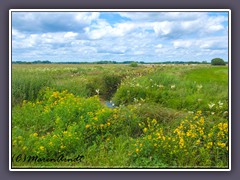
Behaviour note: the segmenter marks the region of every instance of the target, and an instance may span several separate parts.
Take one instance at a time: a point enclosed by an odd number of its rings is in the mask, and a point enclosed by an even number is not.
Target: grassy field
[[[13,168],[27,167],[32,168],[42,168],[46,167],[55,168],[63,167],[74,168],[139,168],[143,167],[160,168],[228,168],[228,67],[205,65],[157,65],[153,67],[149,65],[140,65],[133,67],[126,65],[44,65],[19,65],[13,64],[12,69],[12,161]],[[82,156],[80,161],[77,156]],[[106,102],[112,106],[107,106]]]

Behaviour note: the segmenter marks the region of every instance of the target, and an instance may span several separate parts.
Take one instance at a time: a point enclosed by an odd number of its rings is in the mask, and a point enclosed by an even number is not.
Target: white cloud
[[[17,39],[19,38],[20,39],[25,38],[25,34],[24,34],[13,28],[12,31],[12,36]]]
[[[142,21],[127,21],[118,23],[111,24],[103,19],[97,19],[96,23],[93,24],[84,28],[85,32],[90,39],[97,39],[113,37],[119,37],[124,36],[130,33],[137,33],[147,31],[154,31],[157,36],[168,38],[167,37],[174,38],[172,37],[187,36],[192,34],[204,36],[208,33],[213,33],[224,29],[222,23],[228,20],[224,17],[208,17],[205,12],[199,13],[184,12],[158,13],[159,14],[153,13],[137,13],[139,12],[131,13],[121,12],[119,14],[125,17],[131,18],[132,20],[139,19]],[[159,19],[154,16],[158,15]],[[83,16],[83,14],[80,15]]]
[[[196,19],[200,17],[207,16],[207,13],[205,12],[133,12],[135,13],[129,12],[119,12],[118,14],[123,17],[128,18],[134,21],[154,22],[165,21],[176,21],[181,20],[179,21],[186,20],[192,20]]]
[[[173,23],[167,21],[163,21],[165,22],[155,23],[154,22],[153,29],[157,35],[161,36],[162,35],[167,35],[171,33],[173,28]]]
[[[17,35],[23,37],[21,38],[14,36],[13,37],[13,44],[14,48],[20,48],[20,49],[32,47],[41,46],[53,46],[60,43],[61,44],[63,44],[72,43],[78,35],[78,33],[70,32],[60,32],[56,33],[52,33],[34,34],[27,34],[23,36],[23,35],[17,33]],[[16,34],[16,32],[13,33]]]
[[[70,39],[74,38],[79,34],[77,33],[72,32],[68,32],[63,35],[63,37],[67,39],[70,38]]]
[[[80,13],[72,12],[70,13],[50,13],[36,14],[32,13],[26,14],[21,14],[24,16],[13,16],[18,19],[12,29],[13,39],[13,57],[18,58],[22,57],[29,58],[35,54],[38,59],[48,59],[58,61],[66,59],[67,60],[95,61],[100,60],[115,60],[119,61],[132,60],[152,61],[197,60],[206,60],[215,56],[221,56],[226,60],[228,43],[227,33],[226,16],[218,15],[211,16],[207,13],[195,12],[197,13],[183,12],[142,13],[125,12],[117,13],[126,18],[122,19],[118,16],[115,20],[114,13],[109,13],[109,17],[105,11],[104,17],[98,12],[82,12]]]
[[[158,48],[162,48],[164,46],[162,44],[158,44],[154,47]]]
[[[198,42],[195,44],[200,46],[200,48],[211,49],[227,49],[228,47],[228,42],[227,44],[228,40],[227,37],[214,37],[210,38],[207,38],[196,41]]]
[[[74,17],[77,22],[84,24],[90,24],[93,20],[97,20],[99,17],[100,13],[98,12],[77,12],[79,13],[74,13],[75,17]]]
[[[228,41],[227,37],[223,36],[224,37],[213,37],[198,39],[179,40],[174,40],[173,43],[173,47],[176,48],[194,48],[211,49],[227,49],[228,47],[227,41],[228,43]]]
[[[176,48],[188,48],[193,45],[194,42],[191,40],[175,40],[177,41],[173,41],[173,47]]]
[[[94,39],[99,39],[105,37],[120,37],[126,35],[126,34],[131,32],[137,28],[137,25],[133,23],[118,23],[112,26],[107,22],[102,20],[101,20],[96,24],[91,27],[93,28],[85,28],[85,32],[88,34],[89,38]]]

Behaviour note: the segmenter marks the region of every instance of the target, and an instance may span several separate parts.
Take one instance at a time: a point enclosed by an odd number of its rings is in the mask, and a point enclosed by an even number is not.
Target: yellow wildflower
[[[186,136],[189,136],[187,137],[191,136],[191,130],[189,130],[188,132],[187,130]]]
[[[152,136],[150,135],[148,135],[148,139],[151,140],[152,138]]]
[[[228,124],[226,123],[219,123],[218,126],[219,130],[227,132],[228,126]]]
[[[198,112],[197,110],[197,115],[201,115],[202,113],[202,111],[200,109]]]
[[[212,132],[208,134],[209,139],[210,138],[214,135],[213,134]]]
[[[200,135],[203,135],[204,133],[202,129],[200,131]]]
[[[219,131],[221,132],[218,132],[217,136],[220,137],[224,137],[224,135],[223,131]]]
[[[222,148],[223,148],[227,145],[224,143],[218,142],[217,145]]]
[[[39,149],[42,151],[44,151],[45,147],[44,149],[44,146],[40,146]]]
[[[223,130],[223,126],[222,123],[219,123],[218,126],[219,130],[223,131],[221,130]]]
[[[179,142],[180,148],[183,148],[184,144],[184,141],[181,137]]]
[[[197,136],[197,134],[196,133],[192,133],[191,137],[193,138]]]
[[[198,116],[196,116],[193,118],[194,120],[198,119]]]
[[[200,124],[203,125],[204,125],[204,118],[202,116],[200,119]]]
[[[154,125],[158,123],[157,122],[156,119],[153,119],[152,122]]]
[[[207,145],[208,150],[209,149],[213,146],[213,142],[208,142]]]
[[[147,132],[147,128],[145,127],[143,130],[144,134],[145,133]]]
[[[196,142],[196,145],[200,144],[200,140],[199,138]]]
[[[223,124],[223,129],[227,129],[228,128],[228,124],[226,123]]]
[[[87,129],[91,126],[88,124],[84,127]]]

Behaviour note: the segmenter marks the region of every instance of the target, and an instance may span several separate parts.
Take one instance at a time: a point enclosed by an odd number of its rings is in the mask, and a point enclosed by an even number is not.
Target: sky
[[[200,61],[211,61],[211,59],[218,57],[228,61],[228,12],[12,12],[12,61],[25,61],[48,60],[54,62],[65,62],[69,61],[74,62],[115,61],[119,62],[124,61],[165,62],[163,61]]]

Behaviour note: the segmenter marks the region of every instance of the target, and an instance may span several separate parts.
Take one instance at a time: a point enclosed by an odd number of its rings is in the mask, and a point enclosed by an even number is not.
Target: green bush
[[[138,63],[137,62],[133,62],[129,65],[132,67],[137,67],[138,65]]]
[[[160,123],[169,125],[172,121],[177,121],[177,119],[185,118],[186,114],[187,113],[183,113],[174,109],[164,107],[161,105],[157,103],[140,102],[141,105],[133,111],[141,120],[141,121],[145,121],[147,118],[154,119],[155,119]]]
[[[25,100],[21,106],[15,107],[13,112],[14,114],[12,122],[13,142],[13,153],[23,153],[27,155],[39,155],[42,157],[54,158],[57,154],[62,153],[68,156],[72,154],[77,154],[82,152],[86,152],[87,148],[95,144],[99,144],[106,140],[108,141],[116,137],[123,135],[134,137],[140,133],[140,128],[138,127],[139,119],[133,114],[131,109],[125,107],[121,109],[119,108],[111,109],[101,104],[98,96],[94,96],[89,98],[83,98],[72,94],[65,90],[61,92],[47,88],[41,91],[36,102],[27,101]]]
[[[219,58],[215,58],[211,60],[211,65],[226,65],[226,64],[223,59]]]

